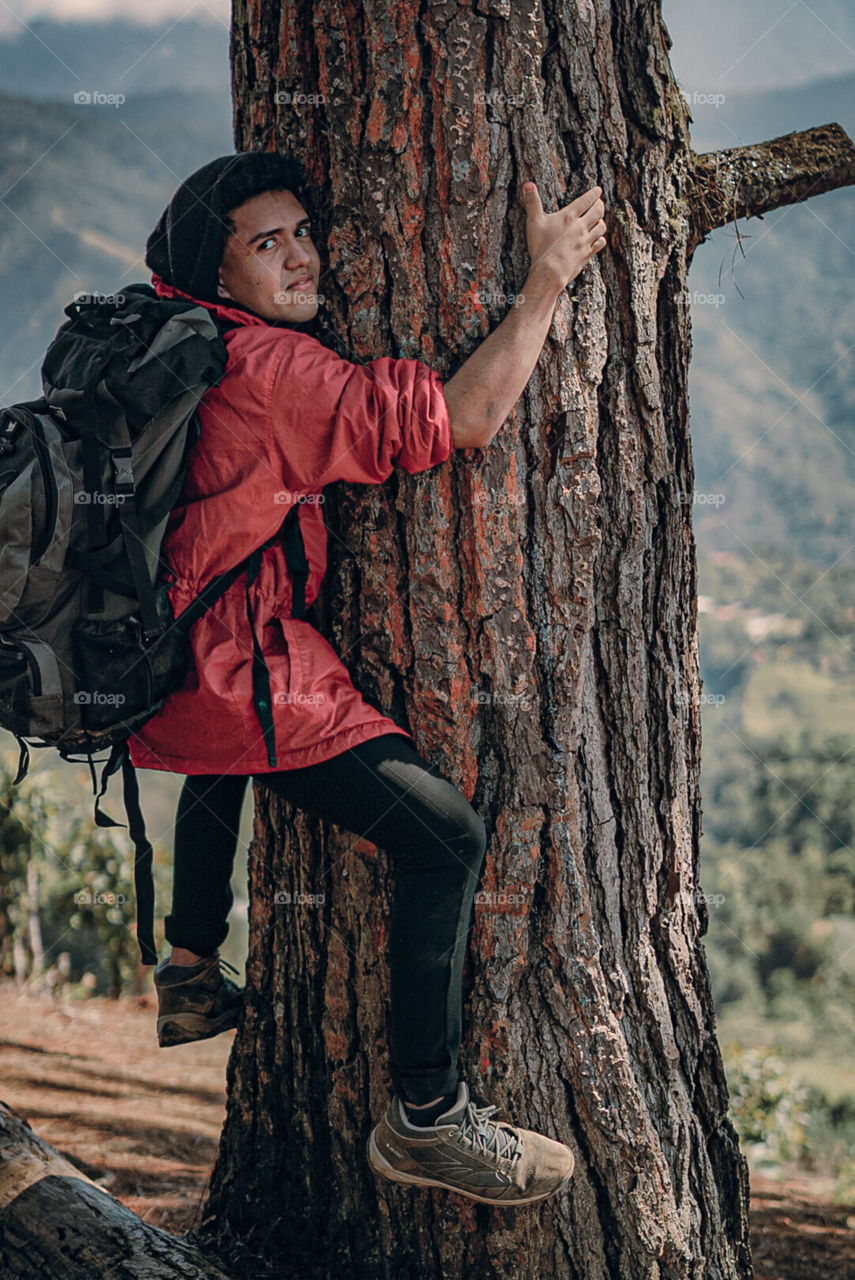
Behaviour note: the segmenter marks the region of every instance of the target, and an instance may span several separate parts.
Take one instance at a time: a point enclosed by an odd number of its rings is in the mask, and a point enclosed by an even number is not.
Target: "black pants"
[[[459,790],[418,754],[407,739],[392,733],[373,738],[320,764],[256,776],[256,780],[309,813],[328,820],[389,851],[394,877],[388,956],[391,992],[390,1074],[396,1092],[412,1103],[423,1103],[456,1089],[461,1031],[461,978],[475,890],[488,840],[483,821]],[[166,921],[166,940],[203,956],[213,953],[228,934],[227,915],[232,904],[230,882],[240,814],[248,778],[244,775],[187,776],[180,798],[176,826],[173,909]]]

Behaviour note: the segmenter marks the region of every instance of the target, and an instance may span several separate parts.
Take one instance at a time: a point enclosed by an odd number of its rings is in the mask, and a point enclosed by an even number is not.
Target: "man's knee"
[[[480,871],[486,850],[488,838],[485,823],[478,813],[461,795],[461,803],[457,819],[458,832],[454,842],[456,851],[465,858],[471,870],[476,873]]]

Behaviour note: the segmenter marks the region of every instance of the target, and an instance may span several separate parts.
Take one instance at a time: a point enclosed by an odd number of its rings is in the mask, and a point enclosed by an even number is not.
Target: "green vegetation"
[[[808,1134],[812,1120],[808,1109],[809,1091],[790,1074],[786,1061],[779,1052],[743,1048],[737,1043],[724,1046],[731,1096],[731,1109],[743,1149],[754,1167],[770,1166],[775,1167],[792,1160],[804,1160],[808,1150]]]
[[[711,906],[706,947],[738,1126],[754,1161],[766,1164],[786,1159],[837,1174],[839,1185],[849,1185],[855,1156],[855,677],[853,572],[843,568],[822,569],[768,549],[762,559],[719,552],[700,556],[701,607],[700,652],[704,691],[702,739],[703,823],[701,881]]]
[[[132,884],[132,845],[126,831],[98,828],[82,802],[75,811],[51,798],[42,774],[25,778],[17,787],[12,785],[14,773],[6,759],[0,762],[0,973],[22,980],[32,979],[49,988],[66,987],[72,995],[109,994],[115,996],[135,985],[139,955],[135,933],[135,906]],[[172,870],[165,855],[155,859],[158,894],[169,894]]]
[[[143,989],[151,970],[138,968],[132,871],[133,848],[126,827],[99,828],[94,825],[92,788],[88,768],[65,763],[50,751],[38,752],[27,777],[14,787],[19,752],[11,734],[0,733],[0,975],[85,996]],[[174,822],[183,776],[141,769],[137,774],[146,827],[154,848],[155,940],[162,955],[169,951],[163,937],[163,921],[171,900]],[[253,803],[250,785],[242,814],[233,879],[235,902],[230,919],[230,933],[220,952],[241,971],[248,947],[246,851],[252,836]],[[102,809],[124,825],[121,778],[112,780]]]

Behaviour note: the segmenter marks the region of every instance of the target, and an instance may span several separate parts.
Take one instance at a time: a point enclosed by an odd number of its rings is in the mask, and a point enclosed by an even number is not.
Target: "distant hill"
[[[763,92],[725,91],[723,102],[709,101],[716,96],[715,86],[694,87],[686,84],[677,77],[678,84],[689,105],[692,118],[691,129],[693,147],[697,151],[736,147],[831,122],[838,122],[851,136],[855,135],[855,74],[849,73],[817,80],[797,87]]]
[[[743,545],[777,547],[816,563],[829,564],[849,547],[855,515],[855,313],[852,302],[855,275],[855,191],[850,186],[739,224],[744,258],[732,225],[717,231],[696,252],[689,281],[692,299],[693,353],[690,374],[691,432],[698,494],[723,494],[723,505],[695,503],[695,531],[702,546],[746,553]],[[834,78],[784,93],[728,95],[714,130],[710,108],[703,108],[702,129],[692,128],[696,150],[754,142],[823,123],[838,122],[855,138],[855,76]]]
[[[113,291],[123,283],[150,278],[142,257],[147,236],[181,179],[213,157],[233,150],[227,27],[219,21],[186,19],[149,26],[119,18],[101,22],[63,22],[35,19],[10,38],[0,39],[0,268],[0,293],[6,304],[0,311],[0,403],[29,398],[40,393],[39,371],[44,349],[65,318],[61,310],[78,290]],[[74,94],[89,94],[93,101],[75,103]],[[117,107],[97,97],[125,98]]]
[[[143,257],[146,238],[181,179],[211,158],[233,150],[228,96],[222,93],[167,93],[141,95],[118,109],[30,101],[0,95],[0,294],[6,303],[0,310],[0,399],[4,404],[40,394],[39,370],[44,349],[65,318],[61,310],[79,290],[113,292],[124,283],[150,279]]]

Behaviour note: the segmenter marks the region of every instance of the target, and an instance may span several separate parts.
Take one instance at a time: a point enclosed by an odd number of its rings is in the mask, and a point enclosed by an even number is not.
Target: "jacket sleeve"
[[[282,478],[289,487],[318,489],[337,480],[368,484],[385,482],[396,464],[412,474],[441,464],[453,451],[449,414],[438,374],[418,359],[381,357],[361,366],[342,359],[310,335],[293,331],[280,343],[282,350],[274,361],[269,400],[274,454],[281,462]]]

